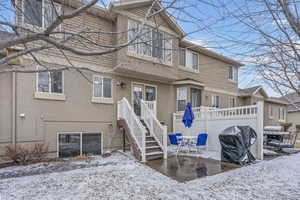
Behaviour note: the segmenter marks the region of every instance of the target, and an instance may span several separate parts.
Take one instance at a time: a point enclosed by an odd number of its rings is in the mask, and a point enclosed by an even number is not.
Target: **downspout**
[[[12,77],[12,143],[15,147],[16,143],[16,114],[17,116],[16,111],[16,72],[13,72]]]

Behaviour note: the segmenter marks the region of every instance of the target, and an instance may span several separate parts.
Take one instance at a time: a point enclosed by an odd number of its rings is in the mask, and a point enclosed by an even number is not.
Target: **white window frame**
[[[274,117],[274,113],[273,106],[271,105],[268,106],[268,111],[269,119],[273,119]]]
[[[231,81],[238,82],[238,67],[233,66],[229,66],[228,77],[229,80]],[[232,73],[232,77],[230,77],[230,71]]]
[[[186,93],[186,99],[185,100],[187,104],[188,100],[188,88],[186,87],[180,87],[176,88],[176,111],[179,112],[183,112],[179,110],[178,103],[179,99],[178,98],[178,90],[181,89],[185,89]]]
[[[36,91],[37,93],[52,94],[56,94],[63,95],[65,91],[64,90],[64,71],[60,71],[62,72],[62,93],[59,93],[51,92],[52,87],[51,84],[52,80],[51,79],[50,71],[48,71],[49,77],[49,92],[43,92],[39,91],[38,84],[39,86],[39,73],[44,73],[42,72],[36,72]],[[37,70],[43,67],[39,66],[38,65]]]
[[[103,153],[103,134],[104,136],[103,132],[96,132],[98,131],[92,132],[85,132],[77,131],[79,132],[73,131],[75,132],[57,132],[57,151],[56,155],[59,159],[59,135],[68,134],[80,134],[80,156],[82,156],[82,136],[83,134],[87,134],[91,133],[100,134],[101,136],[101,156]]]
[[[228,100],[228,107],[231,108],[232,107],[231,102],[232,99],[234,102],[233,108],[234,107],[238,106],[237,105],[237,99],[234,97],[229,97]],[[220,98],[220,97],[219,96],[219,98]],[[219,100],[220,102],[220,99]]]
[[[218,95],[212,95],[212,100],[211,98],[212,102],[210,103],[212,103],[212,107],[216,108],[220,108],[220,96]],[[216,107],[214,100],[217,99],[218,97],[218,104]]]
[[[93,82],[92,93],[92,97],[96,99],[107,99],[109,100],[113,99],[113,79],[110,77],[98,75],[93,75]],[[94,81],[95,77],[101,78],[102,79],[102,97],[96,97],[94,93],[94,88],[95,86]],[[111,79],[111,97],[105,97],[103,96],[104,94],[104,87],[103,80],[104,78]]]
[[[286,112],[284,107],[279,107],[278,110],[278,120],[281,122],[285,122],[286,118]]]
[[[198,52],[188,49],[179,47],[182,48],[180,49],[185,51],[185,65],[181,65],[180,62],[180,54],[178,57],[178,62],[180,67],[184,69],[186,69],[192,71],[199,72],[199,60],[200,54]],[[193,66],[193,54],[196,54],[198,59],[198,64],[197,69],[194,69]],[[192,55],[191,57],[191,61],[192,65],[191,66],[187,66],[188,58],[189,58],[188,53],[188,52]]]
[[[140,48],[140,39],[137,40],[137,44],[135,44],[135,46],[134,50],[129,46],[127,47],[128,51],[129,52],[154,60],[160,60],[167,64],[172,65],[173,59],[173,51],[171,47],[171,60],[172,61],[166,61],[165,58],[165,50],[166,52],[165,45],[165,36],[170,34],[160,30],[158,30],[150,26],[146,25],[143,25],[151,30],[151,38],[148,40],[151,41],[151,55],[148,55],[141,53]],[[162,57],[160,58],[154,57],[153,54],[153,43],[152,45],[153,39],[153,30],[154,30],[162,34]],[[127,40],[129,43],[130,39],[130,33],[129,31],[130,23],[137,23],[137,27],[139,32],[141,22],[129,18],[128,20],[127,27],[128,30],[127,35]],[[172,48],[173,46],[173,39],[169,39],[171,40],[171,46]]]
[[[45,22],[45,11],[44,13],[45,5],[45,1],[50,1],[48,0],[42,0],[42,27],[41,27],[34,25],[26,23],[25,22],[25,6],[24,4],[26,0],[23,0],[22,3],[22,24],[28,27],[33,27],[39,29],[43,29],[47,28],[45,26],[44,20]],[[57,10],[58,14],[61,14],[62,10],[62,5],[58,3],[54,2],[53,2],[55,6],[56,6],[60,9]],[[61,29],[61,23],[56,29],[56,31],[60,31]]]

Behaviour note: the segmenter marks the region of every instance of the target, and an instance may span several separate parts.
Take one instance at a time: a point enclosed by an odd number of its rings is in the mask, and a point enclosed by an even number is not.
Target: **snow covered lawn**
[[[227,199],[274,199],[278,200],[283,199],[299,199],[300,195],[300,154],[277,158],[270,161],[264,161],[254,165],[237,169],[213,176],[203,178],[184,183],[179,183],[166,177],[146,166],[128,158],[121,154],[117,153],[108,158],[104,158],[98,157],[94,160],[90,162],[91,166],[69,171],[51,172],[47,171],[43,174],[0,179],[0,200],[35,199],[99,199],[207,199],[216,199],[220,200]],[[7,174],[16,172],[21,169],[29,171],[34,168],[43,168],[43,164],[21,167],[16,167],[0,169],[0,175],[5,173]],[[78,164],[83,164],[82,161]]]

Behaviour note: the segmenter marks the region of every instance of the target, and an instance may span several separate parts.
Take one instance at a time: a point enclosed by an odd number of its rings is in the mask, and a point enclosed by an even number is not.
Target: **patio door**
[[[132,86],[132,103],[134,111],[137,116],[141,116],[141,100],[148,101],[146,102],[156,101],[157,95],[157,88],[156,86],[137,83],[134,83]],[[156,110],[156,108],[153,109]],[[155,105],[156,107],[156,104]]]
[[[141,101],[143,98],[144,89],[143,85],[137,84],[133,84],[132,91],[133,108],[135,113],[137,116],[141,116]]]

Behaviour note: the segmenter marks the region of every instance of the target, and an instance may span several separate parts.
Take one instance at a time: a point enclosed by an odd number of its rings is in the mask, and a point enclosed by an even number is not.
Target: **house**
[[[287,122],[293,124],[293,126],[298,125],[300,125],[300,111],[299,106],[300,108],[300,95],[295,92],[291,93],[290,93],[280,98],[282,101],[286,101],[289,105],[288,104],[287,115]]]
[[[239,90],[239,104],[240,106],[247,105],[251,105],[255,104],[259,101],[263,101],[264,103],[264,126],[278,126],[282,124],[287,122],[287,110],[288,104],[284,101],[279,98],[271,97],[269,97],[265,90],[264,90],[262,86],[256,86],[254,87],[242,89]]]
[[[183,111],[187,102],[191,102],[194,107],[205,106],[219,108],[234,107],[238,105],[252,105],[258,100],[263,100],[274,107],[274,115],[282,104],[267,97],[263,88],[239,90],[238,85],[238,69],[244,65],[239,62],[214,52],[184,39],[184,32],[181,28],[167,13],[163,12],[146,22],[146,26],[150,34],[144,35],[149,43],[135,43],[126,48],[114,53],[104,56],[80,56],[66,52],[74,66],[92,69],[84,71],[84,77],[79,73],[73,70],[32,73],[18,73],[0,74],[0,152],[4,152],[4,147],[9,144],[31,144],[37,142],[44,142],[49,144],[49,151],[58,156],[74,156],[89,153],[101,153],[106,150],[121,148],[123,143],[123,138],[118,119],[131,119],[131,125],[126,128],[133,132],[130,140],[139,141],[136,147],[137,154],[141,145],[148,147],[148,156],[163,153],[154,149],[160,144],[159,137],[164,137],[163,133],[172,132],[172,113]],[[118,32],[124,35],[107,34],[97,38],[98,42],[113,45],[121,44],[134,37],[134,31],[142,22],[143,17],[152,2],[151,0],[142,0],[138,1],[125,1],[112,3],[108,9],[95,6],[86,13],[66,21],[59,27],[65,31],[76,32],[84,26],[90,30],[110,32]],[[25,27],[42,29],[45,23],[42,15],[38,22],[29,20],[32,12],[25,4],[30,1],[15,0],[15,4],[22,10],[16,9],[16,23]],[[59,51],[53,50],[45,50],[37,53],[37,57],[43,65],[60,68],[69,64]],[[67,1],[57,0],[55,4],[60,12],[73,10],[83,4],[79,0]],[[30,56],[22,56],[16,61],[26,69],[36,69],[43,66],[37,65]],[[151,120],[152,127],[145,127],[139,120],[145,112]],[[160,133],[151,138],[147,135],[147,143],[144,134],[138,135],[149,128]],[[30,0],[37,4],[36,8],[43,12],[44,6],[38,6],[41,2],[45,4],[46,0],[38,1]],[[285,114],[280,115],[280,119],[285,119]],[[152,142],[158,144],[148,146]],[[85,48],[78,44],[78,48]],[[0,66],[4,68],[10,66]]]

